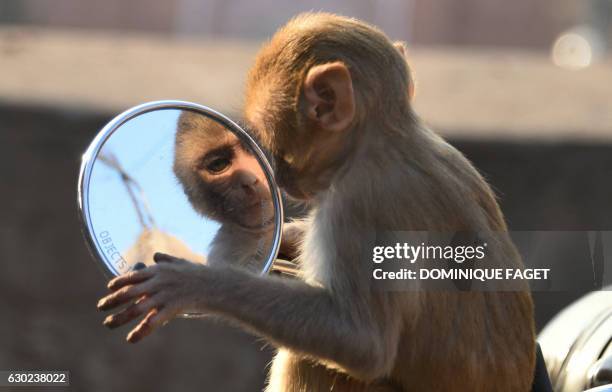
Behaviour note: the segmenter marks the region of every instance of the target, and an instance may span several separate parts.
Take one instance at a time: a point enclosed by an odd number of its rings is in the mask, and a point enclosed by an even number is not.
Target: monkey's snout
[[[231,184],[231,188],[233,192],[238,191],[244,191],[248,195],[253,194],[255,190],[259,183],[259,179],[252,173],[248,171],[241,170],[234,173],[232,177]]]

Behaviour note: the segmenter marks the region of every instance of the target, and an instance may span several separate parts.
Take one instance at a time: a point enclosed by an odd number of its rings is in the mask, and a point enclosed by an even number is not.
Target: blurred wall
[[[256,39],[270,35],[276,27],[294,15],[305,10],[325,10],[358,17],[380,26],[389,36],[419,44],[488,45],[503,45],[533,47],[547,47],[559,32],[585,19],[586,3],[573,0],[523,0],[517,1],[495,0],[329,0],[291,1],[261,0],[256,2],[248,0],[171,0],[155,2],[144,0],[107,0],[102,2],[77,0],[22,0],[18,2],[5,2],[0,7],[1,18],[7,23],[25,23],[48,26],[149,31],[171,34],[191,34]]]
[[[586,3],[573,0],[531,0],[527,1],[487,0],[437,0],[435,1],[416,1],[414,22],[415,22],[413,42],[421,44],[481,45],[494,46],[514,46],[540,48],[547,48],[558,33],[582,21],[586,11]]]

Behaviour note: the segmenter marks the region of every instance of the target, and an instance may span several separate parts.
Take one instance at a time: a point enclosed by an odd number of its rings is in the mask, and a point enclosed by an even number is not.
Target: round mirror
[[[213,265],[228,265],[263,274],[268,272],[278,252],[283,216],[279,189],[275,183],[270,166],[261,150],[250,136],[233,121],[212,109],[192,103],[177,101],[162,101],[140,105],[117,116],[99,132],[83,156],[78,188],[78,198],[84,231],[92,252],[109,277],[152,264],[154,252],[162,252],[191,261]]]

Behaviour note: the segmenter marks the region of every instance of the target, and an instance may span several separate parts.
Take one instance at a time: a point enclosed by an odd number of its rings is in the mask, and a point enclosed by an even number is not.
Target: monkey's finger
[[[140,284],[124,286],[99,300],[97,306],[98,310],[108,310],[128,302],[136,298],[138,298],[144,295],[151,295],[156,293],[157,291],[153,282],[151,281],[147,281]]]
[[[126,273],[115,278],[110,281],[106,286],[111,290],[116,290],[126,285],[139,283],[147,280],[152,277],[155,273],[155,266],[151,266],[146,268]]]
[[[150,310],[146,317],[129,333],[126,340],[131,343],[136,343],[153,332],[157,328],[164,325],[176,316],[176,311],[171,308],[164,307],[160,309],[156,308]]]
[[[113,329],[129,322],[141,315],[148,312],[153,308],[158,307],[158,297],[143,296],[140,300],[118,313],[108,316],[103,323],[106,327]]]
[[[146,268],[146,264],[145,264],[142,262],[138,262],[132,267],[132,271],[142,270],[142,269]]]
[[[164,253],[158,252],[156,252],[153,257],[154,261],[157,263],[170,262],[183,261],[183,259],[172,256]]]

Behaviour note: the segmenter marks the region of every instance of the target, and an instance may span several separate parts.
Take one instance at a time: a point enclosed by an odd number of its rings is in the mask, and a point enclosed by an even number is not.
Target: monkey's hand
[[[208,267],[159,253],[155,253],[154,258],[157,264],[119,276],[109,282],[108,287],[112,292],[97,303],[98,310],[111,310],[123,305],[129,304],[126,308],[107,317],[104,321],[104,325],[110,328],[115,328],[125,324],[142,315],[146,315],[140,322],[127,336],[127,342],[135,343],[142,339],[180,314],[202,311],[201,306],[202,293],[198,292],[202,286],[204,276]]]

